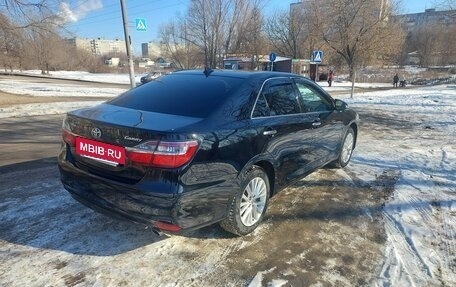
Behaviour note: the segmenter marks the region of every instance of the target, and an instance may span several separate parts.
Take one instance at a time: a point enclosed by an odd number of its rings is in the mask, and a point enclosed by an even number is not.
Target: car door
[[[262,145],[263,152],[270,154],[274,160],[276,169],[277,185],[282,186],[287,184],[294,179],[302,177],[305,173],[309,171],[309,166],[315,159],[313,151],[313,133],[312,124],[315,120],[315,115],[311,114],[302,114],[299,99],[300,96],[295,87],[291,78],[283,78],[278,78],[270,79],[265,82],[259,95],[252,114],[252,118],[259,131],[259,135],[256,140],[256,145]]]
[[[312,124],[312,133],[314,136],[314,151],[316,159],[315,162],[315,167],[318,167],[333,159],[338,153],[339,146],[344,128],[343,123],[334,108],[333,100],[327,95],[321,89],[311,82],[301,78],[295,78],[294,81],[299,92],[301,103],[301,107],[305,115],[311,115],[314,120]]]

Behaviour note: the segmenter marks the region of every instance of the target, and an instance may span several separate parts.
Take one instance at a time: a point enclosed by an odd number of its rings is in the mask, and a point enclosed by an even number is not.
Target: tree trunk
[[[350,67],[350,79],[352,83],[351,86],[351,93],[350,98],[353,98],[354,94],[354,89],[356,77],[356,69],[354,67]]]

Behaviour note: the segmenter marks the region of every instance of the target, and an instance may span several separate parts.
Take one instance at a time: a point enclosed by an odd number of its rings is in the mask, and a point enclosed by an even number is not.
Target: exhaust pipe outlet
[[[160,230],[152,226],[148,225],[146,225],[145,228],[146,230],[150,229],[153,233],[160,237],[164,235],[164,233]]]
[[[165,234],[158,229],[154,228],[151,229],[153,233],[160,237],[161,237]]]

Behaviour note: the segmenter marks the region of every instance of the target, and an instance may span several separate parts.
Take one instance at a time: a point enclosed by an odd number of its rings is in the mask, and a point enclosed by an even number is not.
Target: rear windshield
[[[131,90],[108,102],[110,104],[140,110],[161,113],[203,118],[207,117],[210,113],[220,105],[224,99],[232,93],[243,83],[244,79],[229,77],[212,76],[206,77],[201,72],[201,75],[181,74],[177,73],[164,76]]]

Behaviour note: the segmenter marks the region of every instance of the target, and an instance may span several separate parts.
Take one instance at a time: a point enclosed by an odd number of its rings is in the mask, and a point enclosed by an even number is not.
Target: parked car
[[[153,71],[151,72],[150,72],[144,76],[141,77],[140,80],[142,84],[148,83],[149,82],[155,79],[156,79],[164,74],[165,73]]]
[[[273,72],[213,71],[193,70],[173,73],[128,91],[109,101],[96,106],[69,112],[63,122],[63,139],[58,161],[63,185],[75,199],[92,208],[103,213],[150,225],[155,231],[176,232],[198,228],[219,222],[224,229],[238,235],[249,234],[259,225],[267,209],[269,198],[287,186],[319,168],[329,164],[343,168],[349,163],[358,133],[358,115],[341,100],[335,100],[309,79],[294,74]]]

